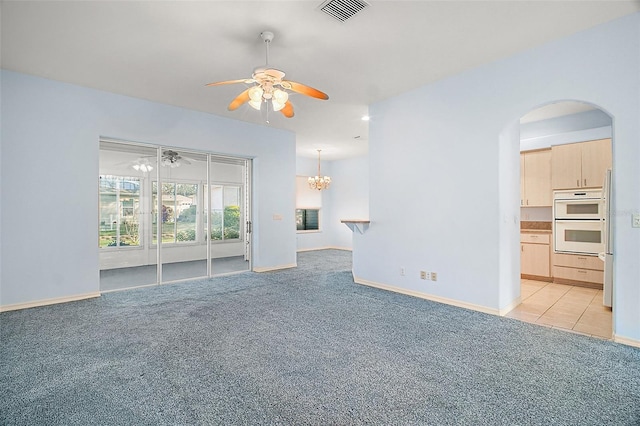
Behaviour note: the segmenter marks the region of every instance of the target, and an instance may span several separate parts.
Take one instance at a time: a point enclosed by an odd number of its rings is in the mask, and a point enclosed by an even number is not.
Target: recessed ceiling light
[[[367,115],[363,115],[361,119],[364,121],[369,121],[370,119],[371,118]]]

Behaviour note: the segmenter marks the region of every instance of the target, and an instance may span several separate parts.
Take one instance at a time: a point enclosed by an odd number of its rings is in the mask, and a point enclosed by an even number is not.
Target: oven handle
[[[554,219],[554,222],[558,224],[568,224],[585,223],[601,224],[601,219],[566,219],[562,218],[564,219]]]

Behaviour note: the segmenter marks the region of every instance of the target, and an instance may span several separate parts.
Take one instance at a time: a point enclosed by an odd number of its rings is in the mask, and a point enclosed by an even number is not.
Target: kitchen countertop
[[[536,221],[521,221],[520,224],[521,232],[532,232],[551,233],[552,229],[552,222]]]
[[[552,230],[540,229],[520,229],[522,235],[522,233],[539,234],[551,234],[552,232]]]

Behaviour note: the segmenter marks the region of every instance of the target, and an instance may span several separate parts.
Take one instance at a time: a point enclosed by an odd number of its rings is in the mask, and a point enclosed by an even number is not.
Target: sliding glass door
[[[207,179],[208,155],[174,149],[162,148],[160,163],[160,186],[155,182],[153,193],[155,216],[160,223],[161,234],[160,243],[160,256],[162,260],[161,282],[168,282],[208,276],[207,257],[207,240],[204,231],[203,211],[208,201],[207,195],[203,189]],[[159,238],[155,235],[156,245]]]
[[[250,270],[251,239],[250,234],[250,160],[224,157],[174,148],[140,145],[111,141],[102,141],[100,147],[99,206],[99,235],[101,290],[105,291],[206,277]]]
[[[100,173],[98,181],[99,193],[99,206],[98,245],[100,252],[100,287],[102,291],[156,284],[158,275],[155,249],[152,247],[150,222],[151,216],[151,184],[157,172],[157,150],[154,148],[103,141],[100,145]]]
[[[208,192],[210,200],[209,218],[211,226],[211,250],[212,274],[222,274],[248,270],[250,261],[250,239],[247,234],[249,218],[248,212],[249,207],[246,202],[246,194],[248,190],[248,182],[249,168],[247,160],[212,156],[210,165],[211,175],[210,183]]]

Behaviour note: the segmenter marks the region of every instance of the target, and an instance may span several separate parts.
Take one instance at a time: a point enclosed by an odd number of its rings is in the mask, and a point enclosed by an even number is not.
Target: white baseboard
[[[640,348],[640,340],[619,336],[614,334],[613,336],[613,340],[614,342],[626,345]]]
[[[293,268],[297,267],[297,266],[296,262],[292,264],[275,266],[261,267],[255,267],[253,268],[253,272],[257,272],[259,273],[279,270]]]
[[[55,298],[41,300],[23,303],[0,306],[0,312],[4,312],[25,309],[30,308],[50,305],[69,302],[83,300],[102,296],[100,292],[92,292],[78,295]]]
[[[516,307],[522,303],[522,301],[521,297],[519,297],[516,299],[510,304],[506,307],[499,310],[499,315],[502,316],[506,315],[508,313]]]
[[[298,253],[303,252],[315,251],[322,250],[326,250],[330,249],[348,251],[352,251],[352,248],[333,246],[326,246],[324,247],[308,248],[302,249],[298,249],[297,251]]]
[[[499,310],[446,298],[388,285],[370,281],[354,276],[355,283],[389,291],[407,295],[454,306],[490,314],[503,316],[521,303],[520,297],[507,307]],[[613,341],[625,345],[640,348],[640,340],[619,336],[614,334]]]
[[[472,304],[456,300],[433,295],[384,284],[374,282],[359,278],[354,275],[354,282],[364,285],[381,289],[424,299],[458,307],[495,315],[500,315],[500,311],[496,309],[490,308],[484,306]]]

